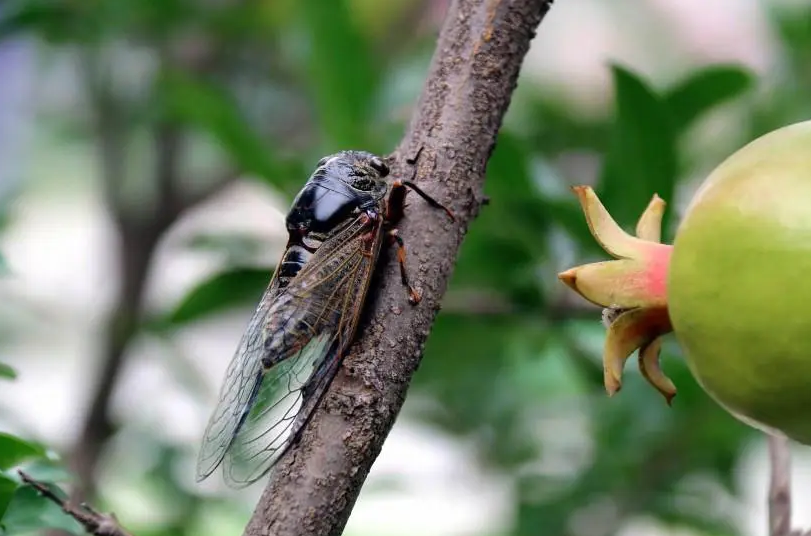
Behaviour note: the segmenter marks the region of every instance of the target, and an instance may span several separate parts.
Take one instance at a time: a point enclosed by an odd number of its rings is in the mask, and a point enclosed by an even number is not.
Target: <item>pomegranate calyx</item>
[[[577,185],[574,189],[584,213],[591,233],[604,250],[616,259],[577,266],[558,274],[560,280],[587,300],[603,307],[603,320],[608,330],[603,354],[604,382],[607,393],[611,396],[621,389],[624,364],[633,352],[639,349],[639,366],[643,377],[665,397],[669,405],[676,393],[675,385],[662,371],[659,364],[662,336],[673,330],[667,311],[666,280],[672,246],[661,243],[661,223],[666,203],[655,194],[637,222],[635,237],[626,233],[609,214],[591,187]]]

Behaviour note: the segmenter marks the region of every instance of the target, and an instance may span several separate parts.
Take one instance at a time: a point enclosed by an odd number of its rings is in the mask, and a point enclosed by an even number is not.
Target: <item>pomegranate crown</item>
[[[624,363],[634,352],[639,349],[639,368],[646,380],[661,393],[670,405],[676,393],[675,385],[661,370],[659,359],[663,336],[673,330],[667,311],[666,281],[672,246],[661,243],[661,225],[666,202],[655,194],[639,219],[636,228],[636,236],[631,236],[620,227],[607,211],[591,187],[575,186],[573,190],[577,196],[592,235],[604,250],[616,259],[577,266],[558,274],[560,280],[587,300],[603,307],[603,321],[608,330],[603,353],[604,383],[607,393],[611,396],[621,389]]]

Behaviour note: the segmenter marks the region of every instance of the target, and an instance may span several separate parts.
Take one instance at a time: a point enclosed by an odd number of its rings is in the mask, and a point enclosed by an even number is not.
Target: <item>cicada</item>
[[[410,284],[406,270],[404,244],[393,226],[403,215],[407,187],[453,218],[453,214],[409,181],[386,181],[390,169],[382,158],[366,152],[344,151],[321,159],[307,182],[295,198],[286,217],[288,242],[267,289],[262,296],[227,370],[216,407],[207,425],[197,463],[197,481],[204,480],[222,463],[226,484],[235,488],[247,486],[264,476],[298,439],[335,375],[354,337],[381,247],[388,235],[398,251],[401,278],[412,304],[418,303],[421,297]]]

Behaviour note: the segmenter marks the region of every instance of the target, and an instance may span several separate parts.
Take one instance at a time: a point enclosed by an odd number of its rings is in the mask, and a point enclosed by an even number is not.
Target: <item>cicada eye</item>
[[[389,174],[390,170],[387,164],[383,160],[378,157],[374,157],[369,162],[370,166],[374,169],[379,173],[381,177],[385,177]]]

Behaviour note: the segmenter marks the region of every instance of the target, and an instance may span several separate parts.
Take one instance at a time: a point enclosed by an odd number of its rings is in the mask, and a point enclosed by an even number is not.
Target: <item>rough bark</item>
[[[406,160],[422,148],[416,181],[430,194],[451,207],[458,219],[450,224],[445,214],[413,200],[399,228],[409,250],[408,265],[417,287],[422,291],[423,300],[417,307],[409,307],[394,264],[387,254],[381,258],[382,276],[355,341],[322,404],[308,426],[299,445],[277,465],[244,534],[248,536],[270,535],[281,536],[336,535],[342,532],[365,479],[399,413],[411,378],[418,366],[466,230],[483,203],[485,169],[518,78],[521,65],[538,25],[552,4],[551,0],[454,0],[449,7],[424,88],[407,133],[394,155],[393,176],[407,174]]]

